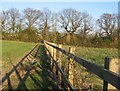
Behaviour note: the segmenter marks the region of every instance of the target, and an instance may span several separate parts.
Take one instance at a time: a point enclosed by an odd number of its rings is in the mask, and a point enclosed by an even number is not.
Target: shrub
[[[29,42],[41,42],[42,41],[39,36],[38,34],[37,36],[37,32],[34,28],[33,30],[26,29],[24,30],[19,33],[19,37],[18,37],[20,41]]]

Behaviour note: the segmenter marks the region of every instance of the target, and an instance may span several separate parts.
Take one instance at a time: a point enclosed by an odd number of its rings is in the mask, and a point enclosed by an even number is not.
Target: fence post
[[[109,62],[110,58],[106,57],[105,60],[104,67],[105,69],[109,69]],[[103,83],[103,91],[107,91],[108,85],[108,84],[105,80]]]
[[[45,45],[47,49],[46,51],[46,54],[49,55],[49,52],[47,50],[49,50],[49,45],[48,45],[44,42]]]
[[[62,65],[61,66],[62,62],[61,64],[62,58],[62,54],[59,50],[59,53],[58,64],[61,69]],[[62,79],[60,71],[58,74],[59,74],[59,81],[61,85],[62,80],[61,82]],[[62,48],[62,44],[57,45],[60,47],[58,48]]]
[[[57,50],[54,48],[53,49],[53,56],[54,60],[58,59],[55,57],[57,56],[56,53]],[[57,45],[53,43],[54,46],[58,46]]]
[[[120,74],[119,70],[120,72],[120,63],[118,58],[112,58],[114,59],[108,58],[106,56],[105,61],[105,67],[104,65],[105,69],[107,69],[118,74]],[[110,84],[108,84],[108,83],[104,81],[103,88],[104,91],[106,91],[110,89],[117,89],[115,87]]]
[[[57,56],[56,53],[57,50],[54,48],[53,49],[53,59],[56,61],[57,58],[55,57]],[[53,68],[53,71],[56,77],[56,73],[57,69],[55,64]],[[57,46],[56,44],[52,43],[52,45]],[[52,63],[54,64],[54,62]]]
[[[68,75],[68,77],[71,84],[73,87],[73,70],[74,64],[74,60],[70,58],[69,63],[69,67],[68,72],[69,70]],[[69,52],[73,54],[74,54],[75,50],[75,47],[69,47]]]

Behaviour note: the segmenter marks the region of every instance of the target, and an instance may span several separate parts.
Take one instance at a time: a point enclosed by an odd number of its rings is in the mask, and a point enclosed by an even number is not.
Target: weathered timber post
[[[54,77],[56,82],[56,86],[53,88],[57,89],[59,88],[58,85],[58,71],[57,67],[53,61],[54,67],[53,65],[53,69]],[[53,48],[53,54],[54,62],[55,60],[58,64],[57,59],[57,49]],[[53,43],[52,45],[56,46],[58,45]]]
[[[50,52],[52,57],[54,58],[54,48],[50,46],[50,48],[51,52]],[[52,69],[53,71],[54,63],[52,58],[51,57],[51,63]],[[54,44],[52,43],[51,43],[52,45]]]
[[[72,86],[73,86],[73,74],[74,64],[74,60],[71,58],[70,57],[69,63],[68,76],[68,78]],[[73,54],[74,54],[75,51],[75,47],[69,47],[69,52]]]
[[[120,63],[118,59],[119,58],[113,58],[115,59],[111,59],[109,65],[109,70],[118,74],[120,74],[119,69]],[[110,84],[108,84],[108,89],[117,89],[115,87]]]
[[[105,64],[104,67],[109,70],[118,74],[120,74],[120,62],[118,58],[112,58],[114,59],[110,58],[107,58],[106,56],[105,60]],[[110,89],[117,89],[115,87],[110,84],[108,84],[108,83],[104,81],[103,88],[104,91],[106,91]]]
[[[54,47],[53,52],[53,57],[56,62],[57,60],[57,51]],[[56,64],[53,69],[55,76],[59,75],[57,73],[57,69]],[[52,45],[56,46],[58,45],[54,44]]]
[[[62,60],[62,54],[59,50],[59,53],[58,64],[61,69],[62,66],[62,62],[61,64]],[[62,80],[61,77],[62,79],[60,71],[58,74],[59,80],[60,85],[62,81],[60,80]],[[58,48],[62,48],[62,44],[57,45],[60,47]]]
[[[49,45],[44,42],[46,49],[47,49],[46,52],[47,55],[49,55],[49,53],[47,50],[50,50],[49,49]]]
[[[54,59],[54,48],[51,46],[50,45],[51,55]],[[53,43],[50,44],[55,45]]]
[[[106,57],[105,60],[104,67],[105,69],[109,69],[109,58]],[[103,91],[107,91],[108,85],[109,84],[105,81],[104,80],[103,87]]]
[[[58,59],[56,57],[57,55],[56,54],[57,52],[55,51],[57,51],[54,47],[53,50],[53,56],[54,60]],[[53,43],[54,46],[56,46],[58,45]]]

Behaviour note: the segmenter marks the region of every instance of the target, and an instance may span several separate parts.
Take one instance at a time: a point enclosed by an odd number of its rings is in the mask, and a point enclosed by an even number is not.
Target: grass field
[[[105,57],[114,58],[116,58],[117,57],[118,59],[118,49],[114,48],[100,48],[86,47],[82,47],[70,46],[63,46],[63,49],[67,50],[68,52],[69,48],[70,47],[75,47],[75,51],[74,54],[77,55],[77,56],[82,58],[88,61],[90,61],[99,65],[103,67],[104,65]]]
[[[10,90],[14,89],[22,91],[24,89],[28,91],[30,89],[52,89],[52,87],[56,86],[55,82],[51,77],[49,71],[46,69],[48,69],[50,65],[48,61],[46,61],[47,59],[47,55],[45,55],[45,49],[43,44],[38,45],[35,50],[31,54],[32,58],[33,57],[35,58],[33,59],[29,57],[27,58],[29,59],[25,59],[22,63],[19,63],[19,65],[16,69],[15,67],[16,66],[15,63],[19,62],[22,57],[32,49],[32,47],[36,45],[37,44],[27,43],[19,42],[7,41],[3,41],[4,47],[5,48],[9,48],[8,49],[8,50],[6,49],[6,53],[5,50],[3,51],[5,55],[4,54],[4,59],[10,58],[9,57],[10,55],[12,60],[4,60],[3,63],[3,70],[6,70],[2,72],[6,73],[4,72],[7,71],[9,75],[10,72],[11,74],[4,82],[3,86],[3,90]],[[10,46],[11,44],[14,44],[14,46]],[[14,70],[15,71],[11,73],[12,70]],[[36,55],[37,56],[34,56],[34,52]],[[12,68],[13,62],[15,66],[14,65]],[[37,55],[35,52],[35,51],[37,51]],[[6,76],[2,77],[4,78],[5,77],[6,79]],[[9,53],[8,55],[7,50]],[[9,47],[7,47],[8,45],[9,45]],[[39,48],[39,50],[36,49]],[[19,52],[21,53],[18,53]],[[17,60],[14,60],[15,59]],[[4,62],[5,61],[7,62]]]
[[[6,72],[12,69],[12,64],[14,64],[14,65],[20,61],[20,59],[24,57],[26,53],[27,53],[37,44],[33,43],[26,43],[22,42],[10,41],[5,40],[3,41],[2,42],[2,71],[5,75],[5,71]],[[98,48],[82,47],[76,47],[75,54],[76,55],[83,58],[87,60],[95,63],[103,67],[104,65],[104,60],[106,56],[111,57],[117,57],[118,55],[118,51],[117,49],[109,48]],[[79,82],[78,80],[80,77],[84,79],[85,79],[85,83],[92,83],[93,87],[96,88],[100,88],[102,87],[101,83],[102,85],[102,80],[98,79],[95,75],[87,73],[84,68],[83,68],[78,64],[76,62],[76,67],[77,73],[75,73],[76,77],[75,75],[77,81]],[[68,50],[68,46],[66,46],[62,49],[64,49]],[[83,70],[80,70],[81,69]]]
[[[80,47],[76,48],[75,54],[78,56],[83,58],[94,63],[103,67],[104,67],[105,57],[110,57],[111,58],[118,57],[118,49],[108,48],[91,48],[83,47]],[[80,67],[79,64],[77,64],[78,68],[79,71],[80,69],[81,68],[81,75],[79,76],[83,77],[84,80],[85,78],[85,82],[89,84],[95,89],[102,89],[103,85],[103,82],[100,78],[93,74],[86,72],[83,71],[86,69]]]
[[[104,67],[105,57],[114,58],[118,57],[118,49],[112,48],[100,48],[84,47],[75,47],[75,55],[77,55],[77,56],[82,58],[86,60],[94,63],[102,67]],[[74,69],[75,70],[77,71],[74,72],[75,82],[79,82],[77,84],[79,85],[75,87],[81,87],[79,86],[86,85],[81,83],[87,83],[85,84],[90,85],[93,87],[91,88],[98,89],[102,89],[103,82],[100,78],[93,74],[89,73],[89,71],[87,70],[79,64],[75,62]],[[63,49],[68,50],[70,46],[63,46]],[[64,64],[67,65],[67,64],[65,63],[70,61],[65,61]],[[68,59],[63,59],[66,60]]]
[[[11,41],[3,40],[2,43],[2,56],[3,68],[4,66],[5,65],[12,62],[14,65],[14,61],[16,64],[16,61],[18,61],[29,51],[37,44],[33,43],[29,43],[21,42]],[[117,57],[118,55],[118,51],[117,49],[109,48],[97,48],[81,47],[76,47],[75,53],[76,55],[88,60],[89,60],[96,63],[100,65],[103,65],[104,63],[104,58],[108,56],[109,57]]]
[[[22,57],[23,58],[25,55],[25,54],[29,52],[36,44],[34,43],[28,43],[15,41],[11,41],[3,40],[2,43],[2,70],[3,74],[8,71],[12,68],[12,64],[14,64],[14,65],[20,61]]]
[[[81,57],[87,60],[97,64],[101,66],[104,66],[104,63],[105,57],[114,58],[114,57],[118,57],[118,49],[112,48],[97,48],[83,47],[77,47],[75,53],[76,55]]]

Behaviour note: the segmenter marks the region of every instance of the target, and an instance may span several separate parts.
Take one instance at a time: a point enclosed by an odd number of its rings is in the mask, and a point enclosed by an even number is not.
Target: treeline
[[[58,43],[75,45],[78,46],[83,46],[102,47],[118,47],[118,23],[117,25],[118,15],[116,14],[111,14],[105,13],[101,15],[99,19],[96,20],[92,18],[92,17],[89,13],[85,12],[81,12],[71,8],[65,9],[57,13],[52,12],[47,8],[46,8],[43,10],[38,10],[31,8],[27,8],[22,11],[22,13],[20,13],[18,9],[14,8],[11,8],[11,9],[3,11],[0,12],[0,30],[2,33],[2,39],[5,40],[13,40],[29,42],[41,42],[44,40],[45,40]]]

